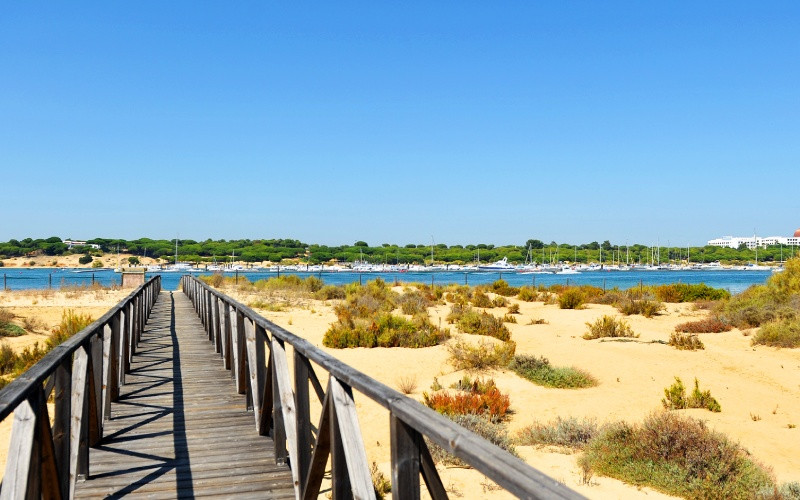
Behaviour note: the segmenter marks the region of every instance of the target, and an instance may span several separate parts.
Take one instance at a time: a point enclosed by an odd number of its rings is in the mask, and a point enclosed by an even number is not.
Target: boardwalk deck
[[[118,401],[113,404],[110,422],[106,423],[103,442],[91,452],[90,478],[77,484],[75,498],[117,497],[127,495],[155,498],[182,498],[206,496],[277,498],[294,497],[291,472],[287,466],[275,464],[273,440],[257,433],[252,412],[246,412],[245,396],[237,394],[230,375],[208,341],[191,303],[183,293],[164,291],[160,295],[145,328]]]

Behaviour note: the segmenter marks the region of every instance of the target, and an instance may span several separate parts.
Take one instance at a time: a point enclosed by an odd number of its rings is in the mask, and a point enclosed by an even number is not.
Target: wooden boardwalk
[[[119,497],[128,495],[152,498],[187,498],[203,496],[277,498],[295,497],[291,473],[286,465],[276,465],[272,439],[257,434],[253,413],[246,411],[245,396],[237,394],[229,371],[225,370],[219,355],[215,353],[189,300],[182,292],[162,291],[159,296],[143,333],[118,401],[112,404],[111,420],[106,423],[103,442],[90,453],[89,479],[77,483],[75,498]]]

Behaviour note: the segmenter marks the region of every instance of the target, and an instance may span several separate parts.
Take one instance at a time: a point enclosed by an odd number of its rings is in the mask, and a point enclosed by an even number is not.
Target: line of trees
[[[490,244],[452,245],[409,244],[401,245],[385,243],[378,246],[372,246],[361,240],[351,245],[333,246],[305,243],[294,239],[234,240],[208,240],[203,241],[179,240],[178,260],[198,262],[227,261],[234,255],[236,261],[257,262],[269,261],[273,262],[298,261],[312,264],[332,262],[355,262],[361,260],[373,263],[406,264],[454,263],[493,262],[504,257],[514,264],[532,260],[538,262],[601,262],[613,262],[648,263],[657,261],[662,263],[687,261],[687,247],[654,247],[638,244],[628,246],[613,244],[609,240],[575,245],[530,239],[521,245],[497,246]],[[45,239],[13,239],[0,244],[0,257],[5,258],[42,254],[47,255],[87,254],[96,256],[119,251],[141,257],[156,258],[171,262],[175,259],[175,240],[158,240],[143,238],[133,240],[98,238],[88,240],[86,246],[75,246],[70,249],[58,236]],[[688,249],[690,262],[704,262],[743,263],[756,261],[756,251],[742,247],[737,249],[702,246]],[[765,249],[758,249],[758,262],[777,262],[797,253],[798,247],[771,246]],[[94,244],[101,248],[97,249],[88,246]]]

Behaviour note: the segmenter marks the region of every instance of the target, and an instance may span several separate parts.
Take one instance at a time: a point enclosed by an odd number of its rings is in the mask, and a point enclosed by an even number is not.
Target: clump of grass
[[[503,320],[485,312],[479,312],[468,306],[453,305],[447,317],[447,322],[456,324],[462,332],[469,334],[490,336],[498,339],[504,341],[510,340],[511,334],[507,327],[503,324]]]
[[[520,305],[516,303],[513,303],[508,305],[508,314],[520,314]]]
[[[267,301],[260,299],[255,299],[247,303],[248,307],[253,308],[260,309],[272,312],[281,312],[287,309],[286,308],[287,304],[281,301],[277,301],[273,300]]]
[[[700,350],[704,349],[704,345],[695,334],[672,332],[668,344],[681,350]]]
[[[638,314],[648,318],[659,314],[665,309],[662,303],[656,300],[647,298],[643,298],[641,299],[624,299],[616,304],[617,309],[622,313],[626,315],[631,315]]]
[[[800,318],[795,319],[785,319],[781,321],[773,322],[762,326],[752,340],[752,345],[765,345],[774,347],[791,348],[795,348],[800,347]]]
[[[506,418],[510,407],[510,399],[508,395],[502,393],[492,382],[481,387],[477,384],[465,390],[452,392],[448,391],[441,391],[431,394],[423,393],[423,403],[437,412],[448,416],[470,414],[483,416],[496,423]]]
[[[605,315],[593,323],[586,323],[588,330],[582,337],[588,340],[608,337],[615,338],[619,337],[636,338],[640,336],[634,333],[628,323],[622,319],[618,319],[612,316]]]
[[[584,370],[572,367],[553,367],[547,358],[527,355],[517,355],[509,365],[510,369],[524,378],[542,386],[556,388],[584,388],[598,385],[597,379]]]
[[[509,323],[516,324],[517,322],[517,318],[509,314],[506,314],[502,319],[503,322],[505,323]]]
[[[461,414],[457,415],[445,415],[459,425],[496,445],[515,456],[517,455],[512,439],[509,435],[506,427],[503,423],[493,422],[489,419],[480,415],[470,414]],[[453,455],[450,454],[440,447],[426,438],[427,443],[433,459],[438,463],[446,465],[451,465],[463,467],[469,467],[469,465]]]
[[[559,308],[564,309],[581,309],[585,301],[584,293],[578,288],[569,288],[559,295],[558,300]]]
[[[391,481],[385,477],[385,475],[379,470],[376,462],[372,462],[370,469],[370,474],[375,494],[376,500],[381,500],[385,499],[387,493],[391,492]]]
[[[493,368],[499,368],[506,367],[513,360],[516,347],[515,343],[510,341],[501,343],[485,342],[479,342],[476,344],[462,341],[458,341],[447,346],[449,357],[448,361],[455,369],[460,370],[478,371]]]
[[[687,397],[684,385],[679,377],[675,377],[675,383],[664,390],[665,396],[662,400],[662,404],[666,409],[675,410],[690,408],[704,408],[714,412],[721,412],[721,407],[717,400],[711,396],[710,390],[700,391],[699,386],[699,381],[695,377],[695,385],[691,394]]]
[[[535,318],[537,319],[532,318],[528,324],[531,325],[535,325],[548,324],[548,323],[545,319],[539,318]]]
[[[675,328],[675,332],[688,333],[720,333],[732,330],[732,326],[716,317],[711,317],[705,319],[678,324]]]
[[[496,296],[492,301],[492,306],[496,308],[503,307],[504,307],[508,304],[508,300],[505,297],[501,296]]]
[[[660,412],[649,416],[640,426],[623,423],[608,426],[585,447],[585,460],[595,473],[615,478],[630,484],[648,486],[669,494],[691,498],[756,498],[761,490],[774,488],[774,480],[769,471],[751,459],[746,451],[723,435],[708,429],[705,423],[700,420],[685,417],[672,412]]]
[[[69,309],[62,312],[62,319],[58,326],[54,328],[46,341],[46,347],[48,351],[82,330],[92,323],[94,320],[90,315],[86,314],[76,313],[73,310]]]
[[[397,385],[400,391],[404,394],[412,394],[417,388],[417,380],[415,376],[411,375],[409,376],[402,376],[398,377],[397,381]]]
[[[26,317],[22,319],[23,328],[30,332],[36,332],[44,330],[45,326],[44,322],[37,317]]]
[[[576,449],[583,449],[597,434],[599,429],[596,420],[587,418],[579,419],[574,417],[562,418],[557,416],[557,420],[543,424],[538,422],[523,428],[517,433],[515,441],[517,445],[548,445],[561,446]]]
[[[519,289],[517,296],[519,300],[526,302],[532,302],[538,299],[539,295],[536,289],[528,286],[524,286]]]

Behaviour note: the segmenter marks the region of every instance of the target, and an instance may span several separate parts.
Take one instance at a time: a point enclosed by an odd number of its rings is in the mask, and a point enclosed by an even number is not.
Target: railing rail
[[[301,338],[265,319],[246,306],[210,287],[193,276],[183,276],[182,289],[193,303],[208,336],[235,382],[238,392],[246,395],[248,407],[253,409],[256,427],[260,435],[270,435],[275,442],[276,461],[290,465],[297,498],[317,498],[327,461],[331,457],[332,498],[375,498],[370,473],[353,397],[353,388],[390,411],[392,494],[395,499],[420,499],[420,475],[433,499],[445,499],[447,495],[424,438],[442,447],[520,498],[582,498],[579,494],[494,445],[421,404],[338,360]],[[311,388],[323,406],[315,437],[313,434],[309,401]],[[311,361],[329,374],[327,389],[323,390]],[[291,383],[286,348],[287,343],[292,346],[294,355],[294,384]]]
[[[0,499],[35,498],[73,498],[76,480],[89,474],[89,449],[102,440],[104,421],[109,418],[111,402],[118,399],[120,386],[125,383],[125,374],[130,371],[130,358],[135,352],[145,323],[160,290],[160,276],[155,276],[132,292],[100,318],[66,341],[53,349],[38,362],[6,386],[0,393],[0,421],[14,414],[7,462],[0,492]],[[47,403],[52,392],[54,399],[54,418],[51,426]]]

